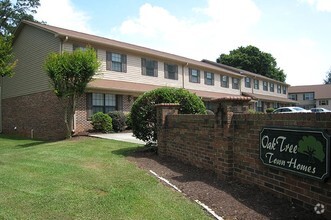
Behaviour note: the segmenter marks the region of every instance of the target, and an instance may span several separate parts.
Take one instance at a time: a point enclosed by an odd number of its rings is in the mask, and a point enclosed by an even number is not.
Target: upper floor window
[[[206,86],[207,85],[214,85],[214,73],[209,72],[205,72],[204,77]]]
[[[164,70],[165,78],[169,79],[178,80],[178,67],[177,65],[169,64],[165,63],[164,66]]]
[[[267,81],[263,81],[263,89],[264,91],[268,91],[268,82]]]
[[[221,87],[229,88],[227,87],[229,87],[229,77],[227,76],[221,76]]]
[[[277,93],[279,93],[280,95],[281,91],[281,85],[277,85]]]
[[[329,104],[328,100],[319,100],[319,105],[329,105]]]
[[[270,81],[269,86],[270,90],[269,88],[270,92],[274,92],[274,83],[271,83]]]
[[[245,77],[245,87],[247,88],[251,88],[251,78],[247,77]]]
[[[258,91],[259,87],[259,80],[255,79],[254,80],[254,89],[257,89]]]
[[[303,96],[303,100],[314,100],[314,93],[304,93]]]
[[[106,55],[106,69],[108,70],[120,72],[126,72],[127,70],[127,59],[126,55],[117,53],[107,52]]]
[[[283,93],[283,94],[287,94],[287,87],[285,86],[283,86],[283,91],[282,89]]]
[[[189,81],[193,83],[200,83],[200,71],[196,69],[193,69],[189,68]]]
[[[154,77],[158,77],[158,62],[154,60],[143,58],[141,59],[142,75],[152,76]]]
[[[289,94],[289,97],[288,95],[289,99],[293,100],[297,100],[297,94]]]
[[[239,79],[237,78],[232,78],[232,89],[239,89]]]

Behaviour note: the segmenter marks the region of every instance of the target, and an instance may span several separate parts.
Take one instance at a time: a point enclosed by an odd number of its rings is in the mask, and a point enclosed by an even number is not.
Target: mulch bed
[[[226,219],[243,219],[247,220],[266,219],[327,219],[319,215],[315,214],[314,210],[307,210],[297,206],[287,200],[278,198],[251,185],[233,182],[219,180],[214,173],[185,164],[173,158],[161,158],[154,153],[143,151],[137,151],[129,156],[128,159],[133,162],[139,167],[146,170],[152,170],[160,176],[168,180],[177,187],[188,197],[193,200],[199,200],[208,206],[220,216]]]

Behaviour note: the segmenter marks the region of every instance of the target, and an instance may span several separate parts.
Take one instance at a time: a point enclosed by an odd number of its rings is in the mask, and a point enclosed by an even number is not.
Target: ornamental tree
[[[100,64],[98,62],[95,50],[91,48],[87,48],[85,51],[81,50],[76,50],[71,53],[65,52],[61,54],[57,53],[51,53],[47,58],[45,64],[45,69],[50,79],[50,82],[54,90],[55,95],[59,98],[63,106],[64,110],[64,121],[66,125],[67,131],[67,139],[72,137],[73,118],[75,111],[76,107],[76,103],[79,97],[84,94],[87,84],[91,81],[93,76],[97,70]]]
[[[204,104],[200,98],[196,95],[184,89],[177,88],[163,87],[165,88],[160,88],[147,92],[140,96],[138,98],[134,103],[131,110],[131,117],[133,134],[138,138],[146,142],[156,142],[157,138],[156,119],[156,111],[155,104],[166,103],[176,103],[180,104],[179,113],[184,114],[206,114],[206,109]]]

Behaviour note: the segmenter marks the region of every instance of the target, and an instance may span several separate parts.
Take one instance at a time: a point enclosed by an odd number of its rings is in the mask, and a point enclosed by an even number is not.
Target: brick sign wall
[[[323,178],[317,178],[300,174],[273,166],[269,166],[263,162],[260,157],[260,135],[266,127],[311,129],[322,130],[330,134],[331,128],[331,113],[321,114],[231,114],[226,113],[230,117],[203,115],[169,115],[162,120],[160,116],[158,135],[159,152],[161,156],[171,156],[196,166],[215,171],[220,178],[238,180],[247,183],[253,184],[280,197],[284,197],[289,199],[299,205],[311,209],[318,203],[324,203],[326,210],[325,216],[331,217],[331,183],[326,174]],[[325,152],[325,158],[330,159],[330,152]],[[314,158],[315,164],[324,160],[319,157],[321,160]],[[162,115],[162,107],[158,107],[158,114]],[[296,152],[293,146],[291,155],[295,157],[294,152]],[[279,150],[279,146],[275,146],[275,151]],[[313,172],[314,166],[309,171]],[[318,173],[316,167],[314,173]],[[291,157],[287,160],[291,161]],[[289,146],[287,151],[290,151]]]

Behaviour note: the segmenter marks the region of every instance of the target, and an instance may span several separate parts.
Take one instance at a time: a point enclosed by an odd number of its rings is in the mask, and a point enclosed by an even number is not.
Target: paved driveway
[[[138,139],[133,136],[133,133],[110,133],[106,134],[102,133],[97,133],[93,134],[89,134],[89,136],[101,138],[108,139],[116,140],[121,141],[140,144],[145,144],[145,142]]]

